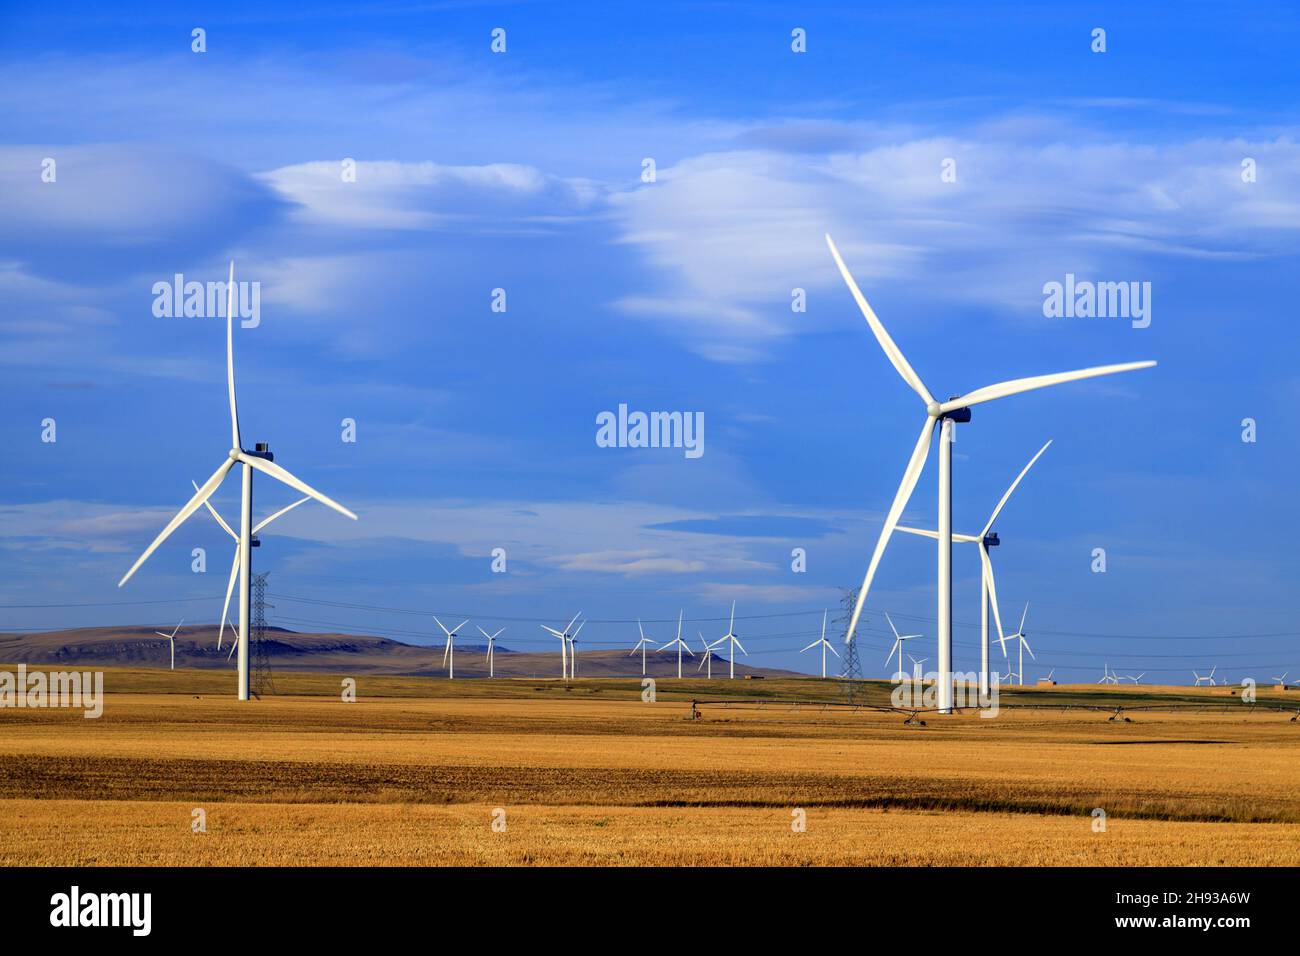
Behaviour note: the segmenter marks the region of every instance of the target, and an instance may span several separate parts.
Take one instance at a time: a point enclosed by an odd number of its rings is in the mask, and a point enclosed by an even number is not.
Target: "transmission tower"
[[[855,634],[854,639],[847,641],[840,677],[840,692],[850,703],[854,703],[862,694],[862,673],[858,655],[858,641]],[[834,620],[848,639],[847,631],[857,599],[859,588],[844,590],[841,601],[842,614]]]
[[[265,595],[268,573],[252,575],[252,633],[254,652],[254,669],[252,677],[252,693],[259,698],[266,694],[277,694],[275,687],[266,645],[266,628],[265,609],[273,606],[265,602]]]

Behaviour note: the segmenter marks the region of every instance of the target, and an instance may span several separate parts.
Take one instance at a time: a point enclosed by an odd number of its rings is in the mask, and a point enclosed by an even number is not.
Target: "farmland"
[[[231,699],[229,673],[108,670],[103,717],[88,721],[72,710],[7,710],[0,713],[0,865],[163,864],[676,864],[759,865],[1085,864],[1098,865],[1215,864],[1300,864],[1300,727],[1283,711],[1245,706],[1221,690],[1061,688],[1008,693],[994,720],[967,713],[905,725],[901,714],[839,706],[839,686],[817,680],[659,681],[656,703],[643,703],[637,679],[450,681],[408,677],[361,678],[356,703],[339,700],[339,678],[323,674],[276,675],[281,694],[242,705]],[[888,686],[870,682],[862,688],[872,704],[886,703]],[[1109,720],[1106,708],[1121,705],[1132,719]],[[206,832],[193,832],[194,810],[201,810]],[[1098,807],[1106,813],[1103,832],[1092,815]]]

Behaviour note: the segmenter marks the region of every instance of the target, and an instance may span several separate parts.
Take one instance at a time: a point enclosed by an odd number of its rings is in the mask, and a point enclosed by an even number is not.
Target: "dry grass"
[[[227,698],[150,694],[111,694],[99,721],[68,711],[0,711],[0,865],[159,864],[583,863],[696,864],[1300,864],[1300,726],[1273,712],[1140,713],[1132,723],[1111,723],[1095,712],[1007,711],[992,721],[969,715],[930,719],[925,728],[905,728],[897,716],[770,704],[704,705],[702,720],[689,721],[682,701],[641,704],[624,681],[564,690],[467,691],[475,696],[382,697],[348,705],[331,698],[271,698],[243,706]],[[208,834],[190,834],[190,810],[199,805],[208,812]],[[494,806],[507,809],[508,832],[492,833],[488,817]],[[807,809],[808,832],[791,833],[790,810]],[[1108,832],[1092,833],[1089,811],[1106,809]]]

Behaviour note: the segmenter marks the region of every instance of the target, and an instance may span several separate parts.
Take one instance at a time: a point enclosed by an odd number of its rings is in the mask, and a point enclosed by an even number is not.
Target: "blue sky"
[[[1008,378],[1118,361],[1157,358],[1158,369],[979,406],[956,443],[955,525],[976,531],[1009,481],[1047,437],[1055,440],[999,520],[998,582],[1007,619],[1031,601],[1028,629],[1042,665],[1071,680],[1099,676],[1102,664],[1172,682],[1214,663],[1234,678],[1300,671],[1293,538],[1300,530],[1289,486],[1297,455],[1293,316],[1300,198],[1295,21],[1281,5],[1185,5],[1176,18],[1107,4],[997,7],[874,5],[867,11],[740,5],[335,4],[310,17],[287,5],[143,5],[127,19],[93,5],[0,13],[0,419],[4,629],[216,619],[230,552],[216,523],[198,514],[119,592],[115,581],[227,448],[221,321],[152,315],[155,281],[220,279],[232,257],[240,278],[261,283],[261,324],[235,336],[244,438],[269,441],[280,462],[360,513],[357,524],[308,505],[279,522],[256,558],[271,575],[275,621],[300,629],[347,629],[432,641],[431,610],[508,628],[503,646],[550,649],[536,623],[587,613],[593,648],[634,642],[636,619],[692,618],[711,635],[734,597],[755,664],[813,667],[790,651],[815,638],[822,609],[860,579],[923,415],[917,400],[888,365],[833,267],[821,235],[831,231],[877,312],[933,392],[947,396]],[[867,607],[866,672],[884,674],[883,610],[934,638],[934,550],[917,539],[893,540]],[[597,448],[595,416],[618,407],[704,412],[705,451]],[[1042,286],[1065,277],[1152,283],[1152,321],[1044,317]],[[978,560],[959,548],[954,600],[958,667],[976,664]],[[934,455],[906,520],[934,522]],[[262,481],[255,509],[261,515],[291,497]],[[231,479],[216,501],[233,519],[239,488]],[[209,573],[190,573],[191,548],[208,549]],[[508,551],[508,573],[490,572],[492,548]],[[190,52],[192,28],[206,29],[207,53]],[[1244,417],[1258,420],[1258,442],[1241,442]],[[357,443],[339,440],[344,417],[357,420]],[[44,418],[57,420],[58,442],[39,441]],[[1106,574],[1089,570],[1095,547],[1107,549]],[[807,549],[807,573],[791,572],[794,547]],[[791,289],[806,289],[807,312],[791,312]],[[807,30],[807,53],[791,52],[793,28]],[[492,289],[506,289],[507,312],[490,311]],[[1106,53],[1090,52],[1094,27],[1106,29]],[[495,27],[506,29],[506,53],[488,48]],[[43,158],[57,160],[57,181],[41,182]],[[339,176],[342,159],[358,161],[356,183]],[[1242,159],[1255,160],[1257,181],[1242,182]]]

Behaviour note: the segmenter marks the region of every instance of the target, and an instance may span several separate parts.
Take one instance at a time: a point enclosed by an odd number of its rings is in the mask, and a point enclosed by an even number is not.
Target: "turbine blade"
[[[1004,657],[1006,657],[1005,638],[1001,621],[995,582],[990,557],[985,546],[981,542],[978,548],[980,555],[987,587],[989,600],[991,607],[998,637]]]
[[[218,649],[220,649],[222,635],[225,629],[229,607],[239,570],[240,558],[240,546],[236,545],[231,571],[226,592],[219,632]]]
[[[1154,360],[1111,365],[1023,378],[995,384],[978,389],[968,394],[941,404],[939,409],[944,413],[1016,394],[1073,381],[1151,367],[1157,365]]]
[[[747,650],[746,650],[741,642],[733,634],[733,639],[737,647],[739,647],[742,652],[746,656],[748,656]]]
[[[460,629],[470,622],[467,618],[454,628],[452,629],[452,633],[458,633]]]
[[[827,649],[831,651],[834,656],[839,657],[838,652],[835,651],[833,646],[828,642],[826,644]]]
[[[816,640],[805,647],[801,649],[800,653],[805,652],[817,646],[821,643],[821,639]]]
[[[1031,659],[1036,660],[1036,657],[1033,652],[1026,638],[1021,634],[1020,639],[1023,646],[1027,652],[1029,652]]]
[[[1024,630],[1024,626],[1027,616],[1027,611],[1029,605],[1027,601],[1024,610],[1022,613],[1022,619],[1018,630],[1022,635]]]
[[[993,511],[981,534],[981,537],[988,534],[1002,509],[1017,486],[1038,459],[1047,449],[1053,441],[1049,439],[1042,447],[1030,460],[1010,485]]]
[[[558,638],[563,637],[562,633],[554,629],[544,625],[540,625],[542,628],[554,636]]]
[[[912,528],[907,526],[898,525],[895,530],[915,535],[922,536],[937,540],[938,536],[938,532],[933,530]]]
[[[825,237],[832,255],[841,274],[882,349],[899,374],[927,405],[933,404],[934,399],[884,327],[865,298],[843,261],[831,237],[827,233]]]
[[[570,638],[571,641],[575,640],[586,622],[584,619],[583,621],[579,623],[578,627],[573,633]]]
[[[448,630],[437,617],[437,615],[433,616],[435,621],[438,625],[444,632],[444,634],[450,636],[450,632]]]
[[[208,499],[203,502],[204,506],[224,530],[238,543],[239,537],[228,524],[213,507]],[[191,480],[191,483],[197,493],[201,487],[195,481]]]
[[[161,544],[166,538],[213,494],[233,464],[233,459],[227,458],[201,487],[197,490],[195,494],[169,522],[118,583],[118,587],[123,586],[133,575],[144,562]]]
[[[886,611],[885,616],[887,621],[890,627],[895,636],[896,640],[901,640],[899,633],[896,628],[887,612]]]
[[[854,635],[875,573],[888,541],[918,481],[928,455],[931,436],[936,419],[927,416],[919,437],[883,526],[868,567],[848,628],[846,642]]]
[[[353,520],[357,520],[356,514],[299,479],[282,467],[270,461],[240,452],[239,460],[289,486],[300,492],[313,498]]]
[[[234,262],[232,258],[230,266],[227,294],[227,363],[228,395],[231,419],[232,437],[232,450],[242,450],[237,412],[235,384],[233,366],[233,320]]]
[[[252,528],[252,533],[255,534],[270,524],[279,517],[308,501],[311,497],[303,497],[267,517]]]

